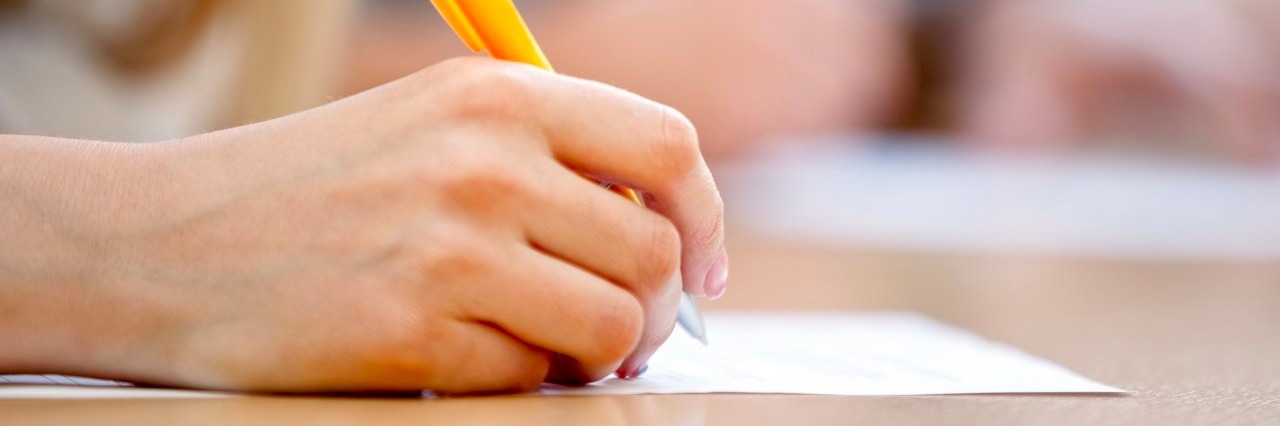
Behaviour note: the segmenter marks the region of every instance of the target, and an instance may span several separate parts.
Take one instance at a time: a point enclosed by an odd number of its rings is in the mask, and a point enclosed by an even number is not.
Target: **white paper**
[[[176,389],[152,388],[136,387],[128,383],[79,377],[45,374],[47,375],[0,375],[0,399],[100,399],[123,398],[208,398],[234,396],[230,393]]]
[[[1089,380],[1057,365],[922,316],[910,313],[754,314],[716,314],[706,317],[710,346],[704,347],[678,330],[650,361],[647,373],[637,380],[608,379],[582,388],[547,386],[539,391],[546,395],[619,395],[642,394],[733,393],[856,395],[914,395],[984,393],[1109,393],[1125,391]],[[221,393],[127,387],[115,382],[47,375],[39,376],[0,376],[0,398],[216,397],[230,395]]]
[[[609,379],[583,388],[543,388],[542,393],[564,395],[676,394],[681,393],[758,393],[848,395],[914,395],[984,393],[1112,393],[1125,391],[1087,379],[1059,366],[997,343],[913,313],[832,314],[722,314],[707,317],[709,347],[705,347],[677,330],[667,344],[655,354],[645,375],[633,380]]]

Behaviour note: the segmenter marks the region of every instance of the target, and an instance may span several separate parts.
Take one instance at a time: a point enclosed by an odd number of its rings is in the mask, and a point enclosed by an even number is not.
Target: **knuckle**
[[[432,283],[471,282],[473,278],[492,270],[494,263],[493,249],[480,238],[464,235],[457,231],[434,232],[430,237],[424,238],[418,248],[411,251],[420,276]]]
[[[521,177],[514,167],[502,166],[499,162],[487,160],[478,160],[459,164],[446,178],[441,193],[448,204],[473,214],[511,215],[510,209],[522,201],[529,201],[531,196],[538,189],[527,179]]]
[[[527,119],[532,108],[528,108],[533,99],[536,86],[535,76],[532,69],[520,65],[490,60],[472,60],[457,64],[454,90],[457,92],[450,96],[453,116],[456,120],[485,122],[500,121],[506,123],[520,122]]]
[[[657,286],[666,283],[677,271],[681,257],[681,245],[680,236],[674,225],[661,216],[654,214],[646,246],[637,258],[640,262],[636,265],[640,270],[638,275],[645,284],[651,286]]]
[[[724,226],[724,213],[723,202],[720,197],[715,197],[714,203],[707,211],[700,222],[693,224],[690,230],[689,235],[693,242],[699,247],[707,247],[719,244],[723,238]]]
[[[702,160],[697,132],[691,121],[680,112],[670,107],[659,105],[661,117],[659,134],[652,144],[653,157],[657,162],[657,171],[665,176],[681,176],[685,175],[701,166]]]
[[[462,56],[443,60],[433,67],[440,69],[447,75],[459,75],[464,74],[473,69],[485,66],[486,61],[484,58],[472,56]]]

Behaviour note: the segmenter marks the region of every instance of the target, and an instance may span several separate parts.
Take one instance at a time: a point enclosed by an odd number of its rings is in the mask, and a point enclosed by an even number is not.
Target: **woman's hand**
[[[321,108],[274,121],[116,153],[115,183],[148,188],[143,196],[99,182],[91,185],[68,184],[59,196],[69,208],[44,218],[92,267],[32,293],[62,293],[64,300],[44,326],[64,329],[56,356],[23,367],[179,386],[256,391],[431,390],[449,393],[531,389],[546,379],[571,383],[595,381],[613,372],[634,374],[672,330],[681,285],[672,280],[679,267],[685,290],[698,295],[723,293],[727,272],[721,201],[700,153],[694,129],[677,111],[614,88],[489,59],[448,61],[391,84]],[[604,189],[583,176],[632,186],[650,199],[650,211]]]

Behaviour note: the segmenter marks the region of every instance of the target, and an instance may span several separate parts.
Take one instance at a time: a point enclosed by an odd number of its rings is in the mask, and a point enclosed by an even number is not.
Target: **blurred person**
[[[257,122],[317,106],[331,99],[332,88],[341,76],[335,67],[355,8],[351,0],[283,0],[261,1],[225,0],[0,0],[0,131],[119,141],[147,142],[189,136],[236,125]]]
[[[471,55],[423,0],[315,0],[246,1],[242,0],[4,0],[12,6],[0,9],[0,58],[0,93],[0,130],[120,140],[147,141],[178,137],[276,117],[383,84],[450,57]],[[561,73],[607,82],[676,107],[698,124],[704,154],[716,159],[747,151],[759,144],[800,135],[839,133],[876,128],[892,116],[904,92],[906,62],[901,35],[906,26],[905,3],[899,0],[716,1],[712,0],[547,0],[520,2],[533,29]]]
[[[1280,94],[1276,58],[1280,58],[1279,7],[1259,0],[1084,1],[938,0],[797,1],[545,0],[527,2],[530,22],[561,72],[614,84],[678,108],[699,125],[702,152],[712,160],[750,151],[763,144],[824,134],[876,131],[897,120],[908,131],[931,130],[957,134],[971,145],[994,152],[1061,154],[1083,147],[1136,149],[1144,153],[1174,151],[1196,157],[1259,163],[1273,159]],[[287,114],[390,81],[445,58],[469,54],[445,25],[419,0],[380,0],[365,2],[362,14],[351,0],[249,2],[205,0],[88,1],[117,12],[94,15],[74,0],[29,0],[48,16],[72,15],[73,32],[89,33],[94,45],[79,48],[77,67],[57,67],[62,58],[22,68],[0,65],[0,83],[20,101],[0,100],[0,128],[124,140],[153,140],[187,135]],[[123,16],[148,10],[139,20],[160,28],[148,38],[110,34],[123,28],[98,15]],[[934,38],[928,49],[908,58],[908,47],[923,35]],[[183,3],[196,12],[165,29],[163,15],[181,15]],[[173,45],[185,43],[196,53],[174,60]],[[26,40],[11,38],[15,51],[29,51]],[[74,109],[64,107],[76,92],[83,94]],[[50,74],[87,74],[73,78],[49,78]],[[94,62],[105,50],[108,66]]]
[[[960,97],[952,110],[969,143],[997,152],[1060,154],[1081,146],[1115,142],[1147,153],[1172,152],[1200,158],[1220,159],[1251,164],[1273,164],[1280,142],[1280,38],[1275,30],[1280,22],[1276,2],[1244,0],[1154,0],[1132,1],[1080,0],[992,0],[972,3],[957,71]]]
[[[672,330],[680,291],[716,298],[726,290],[729,259],[724,247],[722,204],[690,122],[676,110],[614,87],[482,57],[444,61],[348,98],[307,109],[323,99],[334,37],[322,37],[344,21],[346,1],[6,0],[0,27],[0,236],[0,373],[74,374],[157,385],[251,391],[405,391],[476,392],[532,389],[542,382],[585,383],[612,374],[633,378]],[[652,211],[615,195],[582,176],[630,185],[644,193]],[[206,130],[261,118],[266,120],[211,133]]]

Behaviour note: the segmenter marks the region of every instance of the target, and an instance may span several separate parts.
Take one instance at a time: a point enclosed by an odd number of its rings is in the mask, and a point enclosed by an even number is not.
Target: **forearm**
[[[0,136],[0,331],[0,373],[47,372],[82,374],[110,374],[109,349],[126,335],[120,333],[125,323],[137,320],[129,305],[141,298],[109,284],[108,266],[113,249],[109,225],[128,215],[127,209],[148,197],[134,198],[130,192],[146,190],[141,181],[128,185],[134,167],[144,164],[140,159],[140,146],[25,136]]]

